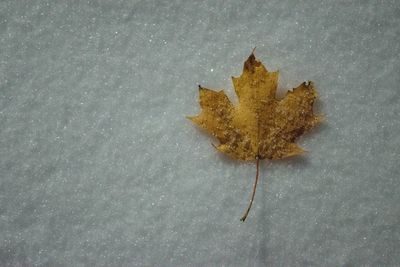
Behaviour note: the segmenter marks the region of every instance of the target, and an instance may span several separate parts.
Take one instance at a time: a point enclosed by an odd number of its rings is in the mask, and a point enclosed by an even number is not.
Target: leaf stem
[[[240,220],[244,222],[246,219],[251,208],[254,198],[257,185],[258,181],[259,173],[259,158],[257,155],[256,168],[256,174],[255,181],[253,186],[253,190],[250,202],[248,207],[246,211],[243,216],[242,216]]]

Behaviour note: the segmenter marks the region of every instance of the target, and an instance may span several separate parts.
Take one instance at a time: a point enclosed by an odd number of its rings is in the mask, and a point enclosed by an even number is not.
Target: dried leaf
[[[188,117],[190,120],[216,137],[220,143],[216,148],[220,151],[236,159],[243,160],[257,160],[257,170],[256,181],[258,178],[258,161],[262,159],[280,159],[301,154],[305,151],[295,143],[296,138],[322,121],[322,117],[313,114],[313,104],[317,96],[316,91],[312,82],[305,82],[292,90],[287,92],[283,99],[277,99],[276,94],[278,78],[278,72],[268,72],[262,63],[257,61],[253,52],[244,63],[243,74],[239,78],[232,77],[235,90],[238,100],[238,104],[234,106],[223,91],[215,91],[199,86],[201,113],[193,117]]]

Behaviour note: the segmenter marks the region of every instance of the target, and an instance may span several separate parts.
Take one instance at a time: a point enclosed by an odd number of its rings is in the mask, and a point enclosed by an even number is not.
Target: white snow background
[[[0,1],[0,266],[400,266],[400,119],[400,1],[232,1],[29,1]],[[254,205],[246,223],[238,221],[248,204],[255,173],[255,163],[238,162],[218,153],[211,145],[212,139],[184,117],[199,113],[197,84],[216,89],[225,89],[232,100],[236,101],[230,78],[241,74],[243,64],[255,46],[256,56],[271,70],[280,70],[279,89],[283,92],[306,80],[313,80],[320,94],[315,110],[327,116],[324,124],[299,139],[298,143],[310,152],[304,156],[275,162],[263,161]]]

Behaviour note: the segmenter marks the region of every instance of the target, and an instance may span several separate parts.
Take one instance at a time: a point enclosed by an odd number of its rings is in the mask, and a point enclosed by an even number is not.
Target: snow
[[[1,1],[0,9],[0,266],[349,266],[397,266],[400,261],[400,169],[398,163],[400,151],[400,89],[400,3],[396,1],[235,1],[98,1]],[[280,161],[262,162],[258,189],[252,209],[245,223],[238,221],[248,204],[255,173],[255,162],[238,162],[218,153],[211,145],[212,139],[189,122],[185,116],[199,113],[197,84],[223,90],[235,101],[230,78],[241,73],[243,63],[256,46],[256,56],[271,70],[280,70],[280,92],[294,87],[306,80],[312,80],[317,87],[320,97],[315,110],[326,115],[326,122],[297,142],[310,152],[306,156]]]

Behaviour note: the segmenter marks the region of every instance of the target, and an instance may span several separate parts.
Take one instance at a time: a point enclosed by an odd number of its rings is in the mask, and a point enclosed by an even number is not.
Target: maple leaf
[[[268,72],[262,63],[256,60],[253,52],[244,63],[243,71],[240,77],[232,77],[234,88],[239,101],[236,106],[232,104],[223,90],[216,91],[199,86],[201,112],[198,116],[188,117],[191,121],[206,130],[218,139],[220,143],[216,149],[236,159],[249,161],[255,159],[257,172],[252,194],[249,206],[241,220],[245,221],[253,201],[258,179],[259,167],[259,160],[266,159],[280,159],[301,154],[306,151],[295,143],[296,138],[323,120],[322,116],[313,115],[313,104],[317,96],[313,82],[305,82],[287,93],[282,99],[276,99],[276,92],[279,72]]]

